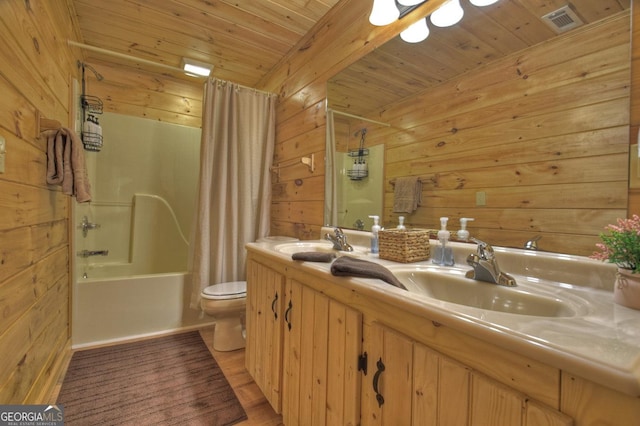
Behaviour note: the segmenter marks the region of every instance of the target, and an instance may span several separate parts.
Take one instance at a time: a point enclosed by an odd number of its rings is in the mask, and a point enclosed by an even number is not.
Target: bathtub
[[[167,333],[172,331],[193,329],[214,324],[213,318],[189,308],[190,290],[188,283],[189,274],[183,272],[129,276],[107,277],[99,276],[108,272],[108,268],[102,268],[90,274],[89,278],[77,277],[74,301],[74,315],[72,335],[72,347],[78,348],[112,343]]]
[[[100,152],[85,152],[85,158],[92,190],[92,200],[88,203],[73,203],[71,230],[74,234],[72,264],[72,346],[79,347],[104,344],[211,324],[214,319],[189,308],[190,294],[187,271],[188,242],[197,192],[200,137],[200,129],[105,112],[101,117],[105,142]],[[96,225],[85,231],[81,226],[85,217],[87,222]],[[79,253],[98,253],[106,254],[87,256]]]

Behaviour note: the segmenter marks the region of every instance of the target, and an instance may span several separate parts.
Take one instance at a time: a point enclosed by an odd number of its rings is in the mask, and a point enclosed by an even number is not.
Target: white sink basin
[[[464,277],[466,270],[408,266],[390,268],[396,277],[406,286],[408,290],[441,301],[504,313],[546,317],[569,317],[576,316],[586,308],[580,306],[580,301],[570,297],[559,297],[546,291],[541,294],[530,286],[509,287],[478,281]]]
[[[312,252],[333,253],[338,256],[343,255],[350,255],[359,256],[366,255],[366,250],[358,247],[353,247],[354,251],[350,252],[337,250],[333,248],[333,244],[329,241],[317,240],[312,241],[302,241],[279,244],[274,247],[275,251],[285,254],[292,254],[302,252]]]

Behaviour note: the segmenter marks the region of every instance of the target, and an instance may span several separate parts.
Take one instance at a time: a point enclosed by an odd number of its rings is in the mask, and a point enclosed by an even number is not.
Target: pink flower
[[[636,273],[640,273],[640,216],[634,214],[630,219],[618,219],[616,224],[607,225],[605,228],[608,232],[600,235],[603,242],[595,245],[601,251],[592,253],[591,258],[606,261],[617,264],[621,268],[629,269]]]

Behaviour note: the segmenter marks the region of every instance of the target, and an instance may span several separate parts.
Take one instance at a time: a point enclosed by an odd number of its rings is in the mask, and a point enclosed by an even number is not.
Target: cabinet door
[[[411,425],[412,410],[413,342],[406,337],[391,330],[374,323],[369,325],[366,321],[363,327],[363,350],[367,355],[368,363],[367,374],[362,376],[362,426],[377,425],[393,426],[398,425]]]
[[[357,425],[359,418],[359,379],[357,364],[361,341],[361,314],[294,280],[287,282],[287,298],[285,304],[284,361],[284,376],[283,421],[287,426],[302,425]]]
[[[478,425],[487,424],[498,426],[512,426],[521,425],[525,407],[525,400],[523,395],[496,382],[481,375],[473,374],[472,383],[472,398],[470,410],[473,423]]]
[[[368,374],[362,376],[362,425],[394,426],[399,425],[427,426],[444,425],[467,425],[469,421],[468,405],[469,401],[470,370],[463,365],[451,360],[397,332],[375,323],[369,323],[365,320],[363,331],[363,349],[368,354]]]
[[[245,354],[245,366],[277,414],[281,412],[282,349],[284,284],[285,280],[283,275],[249,258],[247,267],[246,345]]]

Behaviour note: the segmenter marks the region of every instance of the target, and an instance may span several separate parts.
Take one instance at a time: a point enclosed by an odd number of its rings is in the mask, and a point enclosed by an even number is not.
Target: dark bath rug
[[[57,403],[64,406],[64,419],[66,425],[202,425],[215,426],[232,425],[248,418],[228,382],[197,331],[112,346],[74,352],[60,392]]]

